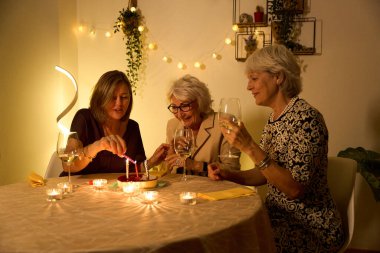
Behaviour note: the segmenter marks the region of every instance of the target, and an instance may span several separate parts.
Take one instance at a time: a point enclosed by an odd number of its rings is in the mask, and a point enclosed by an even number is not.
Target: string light
[[[139,26],[138,29],[138,31],[143,32],[145,28],[143,27],[145,26]]]
[[[170,63],[172,62],[172,59],[169,57],[165,56],[161,59],[165,62]]]
[[[107,38],[112,38],[114,34],[108,30],[110,29],[103,29],[98,27],[90,26],[91,27],[88,31],[88,34],[92,37],[96,36],[97,32],[101,32]],[[202,62],[205,58],[205,56],[201,56],[198,60],[195,60],[193,64],[194,68],[202,70],[206,69],[206,65]],[[212,53],[210,52],[206,54],[210,56],[215,60],[219,60],[218,61],[222,59],[222,55],[219,53],[224,47],[216,50],[214,49]],[[156,42],[151,42],[147,44],[145,46],[148,50],[154,51],[158,49],[158,46]],[[162,61],[169,64],[173,62],[173,58],[169,56],[168,57],[169,53],[163,52],[166,54],[162,57]],[[230,37],[226,37],[223,44],[225,45],[234,46],[234,41]],[[82,23],[77,26],[77,30],[81,33],[86,32],[87,26]],[[187,65],[182,61],[178,61],[177,68],[183,70],[187,69]],[[146,28],[142,25],[138,27],[138,31],[142,33]],[[232,28],[233,31],[236,31],[240,28],[235,24]],[[133,12],[138,11],[134,6],[129,9]],[[203,59],[202,61],[199,60]]]
[[[149,49],[152,50],[156,50],[157,48],[157,44],[155,43],[149,43],[148,46]]]

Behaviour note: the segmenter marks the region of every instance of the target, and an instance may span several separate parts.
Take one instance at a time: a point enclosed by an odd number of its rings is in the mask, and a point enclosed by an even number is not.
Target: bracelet
[[[266,156],[262,161],[257,164],[258,169],[260,170],[264,170],[269,166],[270,162],[271,159],[270,159],[269,155],[266,155]]]
[[[93,156],[90,156],[85,153],[85,149],[84,147],[82,152],[84,157],[85,157],[90,160],[91,163],[92,161],[96,156],[97,155]]]

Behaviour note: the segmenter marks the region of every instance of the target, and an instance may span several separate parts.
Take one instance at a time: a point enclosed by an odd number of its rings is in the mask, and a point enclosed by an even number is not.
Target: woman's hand
[[[178,155],[174,153],[174,154],[167,155],[166,159],[165,160],[167,164],[170,171],[175,167],[183,167],[184,165],[184,160]]]
[[[123,157],[124,154],[127,150],[125,141],[118,135],[110,135],[103,137],[98,141],[97,141],[99,146],[102,147],[99,149],[103,150],[106,150],[112,153],[121,157]]]
[[[249,133],[245,127],[243,122],[239,122],[239,124],[234,124],[227,121],[223,123],[228,125],[228,129],[223,127],[221,127],[221,131],[224,136],[225,139],[232,145],[237,148],[246,153],[249,153],[249,150],[256,144]]]
[[[157,148],[152,156],[149,160],[149,167],[153,167],[161,163],[166,157],[170,148],[170,145],[165,143],[163,143]]]
[[[213,180],[221,180],[222,178],[220,174],[221,173],[220,164],[216,163],[209,163],[207,169],[208,167],[208,177]]]

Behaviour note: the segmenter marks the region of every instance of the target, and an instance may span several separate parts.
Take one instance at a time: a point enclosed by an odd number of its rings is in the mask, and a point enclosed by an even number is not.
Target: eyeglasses
[[[187,103],[181,103],[180,106],[178,106],[172,105],[172,104],[167,107],[170,112],[174,113],[174,114],[178,112],[178,108],[179,109],[183,112],[187,112],[191,110],[191,105],[194,101]]]

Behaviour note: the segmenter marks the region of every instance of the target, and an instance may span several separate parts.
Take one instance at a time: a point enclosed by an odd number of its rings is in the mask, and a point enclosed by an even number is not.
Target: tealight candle
[[[127,182],[123,184],[123,192],[130,196],[134,196],[138,194],[139,190],[139,188],[140,188],[138,183],[134,182]]]
[[[195,205],[196,203],[196,198],[197,194],[194,192],[184,192],[180,193],[180,202],[184,204],[191,205]]]
[[[158,202],[158,192],[156,191],[147,191],[143,193],[144,202],[147,204],[157,204]]]
[[[95,190],[99,190],[100,191],[104,189],[107,184],[107,179],[94,179],[93,182],[93,186]]]
[[[63,194],[69,194],[71,193],[73,188],[72,184],[71,184],[68,182],[62,182],[57,184],[57,188],[61,189]]]
[[[47,200],[47,201],[51,202],[55,202],[55,201],[63,199],[62,198],[62,190],[59,188],[49,188],[46,190]]]

